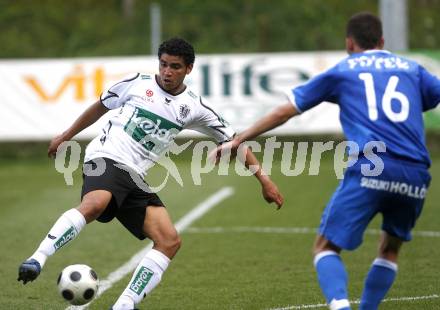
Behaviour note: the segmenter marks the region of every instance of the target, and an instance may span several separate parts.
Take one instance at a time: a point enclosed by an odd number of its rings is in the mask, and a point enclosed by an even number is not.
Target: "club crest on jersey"
[[[146,92],[147,97],[152,97],[154,93],[153,92],[151,89],[148,89]]]
[[[187,104],[182,104],[181,106],[180,104],[179,112],[180,118],[183,119],[187,117],[190,111],[190,109]]]
[[[185,125],[185,123],[183,119],[185,119],[188,115],[190,111],[189,105],[183,104],[179,106],[179,117],[176,117],[176,121],[183,126]]]

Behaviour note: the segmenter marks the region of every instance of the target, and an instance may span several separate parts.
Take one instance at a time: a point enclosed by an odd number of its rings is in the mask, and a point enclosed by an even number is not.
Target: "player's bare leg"
[[[78,208],[78,210],[83,216],[87,224],[95,220],[103,213],[107,206],[110,202],[112,198],[112,194],[108,191],[104,190],[96,190],[85,194]]]
[[[379,243],[378,257],[374,261],[366,278],[361,300],[360,309],[364,310],[377,309],[380,303],[391,287],[394,281],[398,269],[397,264],[398,255],[403,241],[384,232],[382,232]]]
[[[384,231],[383,231],[380,238],[378,254],[380,258],[386,259],[395,263],[397,263],[398,257],[399,252],[402,245],[402,240],[396,237],[390,235]]]
[[[323,236],[322,235],[318,235],[315,240],[315,242],[313,248],[313,252],[314,256],[315,256],[320,253],[326,251],[333,251],[337,253],[338,254],[340,254],[341,250],[341,249],[329,241]]]
[[[17,281],[23,281],[24,284],[37,278],[48,257],[52,255],[63,246],[74,239],[80,232],[84,226],[97,218],[103,212],[110,201],[112,196],[110,192],[102,190],[98,190],[87,193],[84,197],[78,208],[71,209],[62,214],[52,227],[33,255],[19,266],[18,277]]]
[[[345,310],[350,309],[348,298],[347,286],[348,278],[344,265],[339,255],[341,251],[341,249],[332,243],[323,236],[322,235],[318,235],[315,241],[313,252],[314,252],[314,263],[317,273],[320,286],[328,304],[331,310]]]
[[[112,308],[114,310],[131,310],[148,294],[155,288],[160,281],[163,274],[167,268],[170,261],[177,252],[181,244],[180,238],[172,222],[166,209],[162,207],[148,206],[144,223],[144,233],[154,242],[153,249],[148,252],[138,265],[128,285]]]

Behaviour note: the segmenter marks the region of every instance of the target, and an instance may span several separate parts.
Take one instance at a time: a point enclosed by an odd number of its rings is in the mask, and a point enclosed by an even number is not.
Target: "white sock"
[[[165,255],[159,251],[152,249],[146,254],[137,267],[128,285],[112,308],[114,310],[122,310],[133,309],[136,304],[140,303],[142,299],[154,289],[159,283],[163,273],[167,268],[171,260]]]
[[[338,300],[334,299],[329,303],[329,308],[330,310],[334,310],[345,309],[350,307],[350,304],[348,300],[346,299],[342,299]]]
[[[86,221],[83,215],[76,209],[71,209],[62,214],[50,230],[48,234],[45,239],[41,242],[37,250],[30,258],[36,259],[40,263],[41,267],[43,267],[48,257],[55,253],[58,249],[75,238],[86,224]]]

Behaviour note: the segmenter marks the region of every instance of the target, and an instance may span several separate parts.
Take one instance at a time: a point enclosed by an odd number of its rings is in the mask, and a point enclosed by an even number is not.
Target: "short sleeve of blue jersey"
[[[420,65],[420,84],[423,101],[423,112],[434,108],[440,103],[440,80],[436,77],[431,74],[424,68]]]
[[[310,109],[322,102],[326,101],[335,103],[336,101],[335,93],[337,82],[337,72],[335,67],[325,72],[314,77],[304,84],[299,86],[292,90],[295,100],[296,107],[302,112]]]

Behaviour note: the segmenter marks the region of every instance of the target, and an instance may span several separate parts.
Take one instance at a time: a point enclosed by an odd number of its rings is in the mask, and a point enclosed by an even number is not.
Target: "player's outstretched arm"
[[[285,123],[291,118],[299,113],[296,109],[292,103],[289,102],[276,108],[271,112],[257,121],[256,123],[241,133],[235,136],[234,139],[217,147],[214,151],[210,153],[209,157],[216,163],[218,163],[223,152],[231,152],[231,158],[235,157],[238,149],[243,142],[254,138],[260,135]]]
[[[94,103],[82,113],[68,129],[61,134],[53,138],[50,143],[48,150],[48,157],[54,157],[57,151],[58,146],[63,142],[71,139],[77,134],[94,123],[103,115],[110,110],[101,103],[100,99]]]
[[[249,140],[254,138],[283,124],[295,115],[299,114],[292,103],[288,102],[276,108],[268,114],[260,119],[253,125],[235,137],[236,140],[241,143]]]
[[[237,156],[244,164],[248,169],[252,171],[260,183],[262,187],[262,194],[265,200],[269,203],[273,203],[273,202],[277,205],[277,209],[279,209],[283,206],[284,199],[282,195],[279,191],[276,185],[269,176],[264,173],[258,160],[249,148],[246,146],[239,149],[244,151],[243,156]]]

